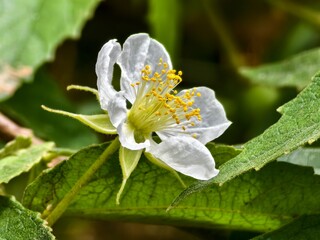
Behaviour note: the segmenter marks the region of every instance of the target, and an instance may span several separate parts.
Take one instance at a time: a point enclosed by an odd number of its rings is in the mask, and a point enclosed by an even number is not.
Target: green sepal
[[[69,85],[67,88],[68,92],[70,90],[79,90],[89,92],[95,95],[98,101],[99,99],[99,94],[97,90],[96,89],[85,86],[75,85]]]
[[[132,150],[125,148],[121,146],[119,152],[119,158],[123,176],[123,178],[121,186],[117,194],[116,201],[116,202],[119,206],[120,203],[120,198],[125,186],[127,181],[132,173],[136,167],[139,161],[143,150]]]
[[[173,174],[176,177],[183,187],[184,188],[186,188],[186,184],[184,182],[180,177],[178,173],[172,168],[157,158],[152,155],[151,153],[145,152],[144,153],[145,157],[151,162],[159,167],[163,168],[163,169],[167,170]]]
[[[73,118],[88,126],[96,131],[100,133],[107,134],[117,134],[116,128],[113,126],[108,115],[108,114],[89,115],[77,114],[72,113],[60,110],[52,109],[42,105],[42,108],[47,111],[66,116]]]

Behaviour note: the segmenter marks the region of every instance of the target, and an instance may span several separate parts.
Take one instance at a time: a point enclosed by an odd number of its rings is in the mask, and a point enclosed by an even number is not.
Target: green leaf
[[[313,167],[315,174],[316,174],[320,175],[320,149],[318,148],[300,148],[287,155],[282,156],[278,159],[277,160],[281,162],[285,162],[298,165],[303,166]]]
[[[274,231],[264,234],[253,239],[254,240],[279,240],[288,239],[292,240],[313,239],[317,239],[318,236],[320,236],[320,215],[307,215],[309,216],[304,216],[300,217],[288,224]]]
[[[238,148],[231,147],[227,145],[217,144],[210,142],[209,142],[206,146],[210,151],[215,161],[217,167],[218,167],[229,160],[241,153],[242,149]]]
[[[3,240],[23,240],[32,239],[51,240],[56,238],[51,234],[51,230],[40,217],[40,215],[23,207],[22,205],[13,198],[8,198],[0,195],[0,239]]]
[[[247,229],[261,231],[275,229],[300,215],[319,212],[319,206],[320,192],[318,187],[320,183],[320,176],[314,176],[311,169],[298,167],[290,164],[274,162],[265,167],[259,172],[252,171],[233,180],[220,187],[214,186],[196,195],[191,196],[176,208],[167,213],[166,210],[174,197],[183,189],[179,181],[169,172],[151,163],[142,155],[140,161],[128,180],[122,196],[120,205],[116,205],[116,196],[122,181],[122,173],[119,165],[118,152],[106,162],[96,173],[93,179],[83,187],[65,213],[68,216],[78,216],[98,219],[143,222],[155,224],[166,224],[184,226],[237,229]],[[106,144],[86,148],[73,155],[70,159],[43,174],[27,187],[23,201],[25,206],[34,210],[47,213],[61,201],[78,179],[106,148]],[[230,153],[224,145],[224,150],[215,156],[218,162],[222,162],[219,158],[226,159],[237,154],[230,146]],[[195,180],[182,176],[185,182],[189,184]],[[219,153],[219,145],[213,148]]]
[[[252,83],[266,85],[274,87],[297,87],[298,89],[302,89],[310,83],[310,77],[320,70],[320,48],[315,49],[311,50],[300,53],[288,59],[284,60],[280,62],[262,65],[257,67],[242,67],[239,72],[244,76],[248,78]]]
[[[53,148],[54,144],[50,142],[44,143],[39,145],[35,145],[25,149],[20,150],[13,155],[5,157],[6,158],[1,159],[0,164],[0,183],[7,183],[13,178],[21,174],[21,173],[29,171],[35,164],[39,163],[42,158],[49,150]]]
[[[266,164],[285,154],[287,154],[306,143],[311,143],[317,140],[320,136],[320,73],[313,78],[312,83],[294,99],[278,109],[283,115],[278,122],[270,127],[262,134],[248,142],[243,147],[243,151],[236,157],[220,166],[218,176],[210,180],[201,182],[197,182],[181,193],[178,197],[172,204],[173,207],[189,195],[214,184],[221,185],[242,174],[252,169],[259,170]]]
[[[22,136],[18,136],[17,138],[13,140],[8,143],[1,149],[0,150],[0,160],[5,157],[13,154],[17,151],[21,149],[29,147],[31,144],[31,139],[27,137]]]
[[[162,161],[154,156],[150,153],[146,152],[144,152],[144,156],[153,164],[168,171],[172,173],[181,184],[182,187],[185,188],[186,188],[186,184],[184,182],[181,178],[178,172],[177,173],[174,169],[167,165]]]
[[[99,0],[94,0],[90,1],[84,0],[70,1],[58,0],[54,1],[38,0],[31,0],[27,1],[21,0],[11,0],[10,2],[2,1],[0,4],[1,8],[0,15],[0,31],[4,33],[1,39],[0,50],[1,53],[0,64],[16,67],[24,66],[34,70],[42,63],[53,58],[55,47],[65,39],[71,37],[78,37],[85,22],[92,14]]]

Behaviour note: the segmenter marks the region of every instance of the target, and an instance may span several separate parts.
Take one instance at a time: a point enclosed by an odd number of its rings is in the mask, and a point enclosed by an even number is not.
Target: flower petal
[[[134,136],[134,130],[129,124],[124,121],[118,126],[117,131],[119,135],[119,139],[121,143],[122,146],[128,149],[133,150],[138,150],[143,149],[150,146],[150,140],[148,139],[141,143],[137,143]]]
[[[121,122],[123,122],[125,118],[126,120],[127,115],[126,100],[123,96],[123,92],[116,92],[113,97],[108,103],[106,107],[106,109],[110,118],[110,120],[113,125],[113,126],[117,128]]]
[[[148,34],[142,33],[136,34],[130,36],[124,43],[122,53],[121,53],[117,62],[121,69],[121,90],[125,91],[125,96],[132,104],[136,98],[134,90],[130,84],[141,80],[141,71],[146,65],[150,65],[153,71],[161,71],[158,65],[160,58],[167,63],[169,68],[172,68],[170,57],[168,53],[162,44],[155,40],[149,37]]]
[[[232,123],[227,119],[226,114],[223,107],[221,103],[216,99],[214,91],[206,87],[198,87],[197,90],[201,95],[200,97],[193,97],[194,103],[192,107],[195,108],[200,108],[200,113],[203,121],[199,121],[194,118],[195,126],[187,126],[186,130],[182,130],[181,126],[184,122],[179,125],[177,125],[176,129],[170,129],[159,132],[157,132],[158,136],[162,139],[172,136],[181,135],[190,135],[196,137],[197,140],[204,144],[205,144],[220,136],[230,125]],[[179,96],[183,95],[187,90],[183,90],[177,95]]]
[[[175,170],[184,174],[200,180],[207,180],[216,176],[219,172],[219,170],[215,169],[215,163],[213,158],[210,152],[202,143],[195,139],[191,137],[181,136],[167,138],[159,144],[155,145],[153,144],[146,150],[156,157],[168,165]]]
[[[120,43],[117,43],[115,39],[109,41],[103,46],[98,54],[98,57],[96,65],[97,83],[98,90],[100,99],[100,102],[102,109],[107,110],[108,102],[112,99],[116,92],[112,85],[113,69],[115,62],[116,62],[121,51]]]

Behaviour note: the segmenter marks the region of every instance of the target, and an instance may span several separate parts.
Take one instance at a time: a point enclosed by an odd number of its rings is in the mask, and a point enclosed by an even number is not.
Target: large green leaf
[[[179,195],[177,199],[173,202],[172,206],[177,205],[179,201],[191,194],[214,184],[221,185],[242,174],[252,169],[259,170],[266,164],[285,154],[289,153],[295,149],[307,143],[312,143],[317,140],[320,136],[320,74],[317,74],[313,79],[312,83],[294,99],[278,109],[283,115],[278,122],[270,127],[262,134],[248,142],[244,145],[242,153],[219,167],[220,172],[218,176],[210,180],[196,183],[191,186]]]
[[[180,182],[169,172],[152,164],[143,156],[128,180],[121,199],[120,205],[116,205],[116,196],[121,184],[122,176],[118,156],[115,155],[99,169],[88,185],[84,186],[67,211],[66,215],[113,220],[122,220],[141,222],[216,228],[245,229],[264,231],[274,229],[300,215],[314,213],[320,211],[319,207],[320,191],[318,187],[320,183],[320,176],[314,176],[311,169],[298,167],[290,164],[274,162],[258,172],[252,171],[233,180],[220,187],[214,186],[200,193],[189,198],[177,207],[168,212],[166,210],[172,200],[182,189]],[[53,169],[44,173],[27,187],[23,200],[26,207],[42,212],[46,215],[57,205],[81,176],[105,149],[107,144],[83,149]],[[239,153],[234,149],[227,147],[214,146],[208,145],[218,162],[222,162]],[[191,178],[183,178],[186,183],[193,182]]]
[[[290,240],[304,240],[311,239],[309,240],[318,239],[320,235],[320,215],[307,215],[309,216],[304,216],[300,217],[292,222],[276,230],[257,237],[252,240],[285,240],[283,239]]]
[[[40,218],[39,214],[31,211],[25,208],[18,202],[12,198],[8,198],[0,195],[0,240],[27,240],[32,239],[51,240],[56,238],[51,234],[51,229],[45,225],[45,222]]]
[[[310,77],[314,75],[314,73],[320,70],[320,49],[318,48],[311,50],[307,51],[294,56],[286,60],[280,62],[262,65],[257,67],[244,67],[240,69],[240,73],[244,76],[248,78],[252,82],[258,84],[262,84],[275,87],[282,87],[289,86],[296,87],[302,89],[310,83]]]
[[[290,154],[286,155],[283,156],[278,159],[278,161],[291,163],[294,164],[302,166],[314,167],[314,173],[320,175],[320,148],[299,148]]]
[[[1,159],[0,164],[0,183],[7,183],[13,178],[21,174],[21,173],[29,171],[35,164],[39,163],[43,156],[50,150],[51,150],[54,145],[51,141],[47,143],[44,143],[39,145],[35,145],[18,151],[13,154],[15,155],[10,155]]]
[[[0,32],[5,33],[1,35],[0,54],[0,73],[4,77],[0,79],[2,82],[0,85],[7,84],[8,88],[1,88],[0,95],[0,99],[6,97],[14,92],[12,88],[12,84],[19,85],[19,77],[26,78],[36,68],[42,63],[53,58],[55,47],[64,39],[70,37],[78,37],[85,21],[92,15],[93,11],[99,0],[68,0],[70,1],[60,0],[51,1],[43,0],[30,0],[26,1],[22,0],[0,0]]]

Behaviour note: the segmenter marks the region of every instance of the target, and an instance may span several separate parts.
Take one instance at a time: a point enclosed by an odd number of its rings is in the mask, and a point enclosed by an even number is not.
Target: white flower
[[[216,176],[218,172],[213,158],[205,144],[221,135],[228,127],[230,123],[227,118],[223,107],[215,97],[214,91],[205,87],[200,87],[182,91],[178,93],[174,89],[181,81],[182,72],[173,70],[169,55],[162,44],[151,38],[146,34],[141,33],[130,36],[125,42],[122,49],[119,43],[115,40],[111,40],[104,45],[99,53],[96,68],[98,79],[97,83],[101,107],[108,112],[112,125],[116,128],[123,150],[122,163],[127,161],[125,155],[136,156],[136,160],[130,163],[131,168],[135,167],[144,149],[151,156],[173,169],[184,174],[200,180],[206,180]],[[113,72],[115,63],[121,67],[120,91],[116,91],[112,86]],[[161,143],[156,143],[152,138],[154,132],[160,137]]]
[[[174,89],[182,80],[182,72],[173,70],[169,55],[162,44],[151,38],[146,34],[141,33],[130,36],[125,42],[122,49],[119,43],[115,40],[108,41],[99,52],[96,67],[98,91],[89,87],[71,86],[67,89],[77,89],[91,92],[96,95],[105,114],[93,115],[81,115],[48,108],[43,106],[45,110],[74,118],[89,126],[99,132],[106,134],[118,134],[121,145],[119,152],[119,158],[123,176],[122,184],[116,199],[118,203],[126,182],[137,165],[143,151],[150,161],[170,171],[183,183],[176,171],[200,180],[207,180],[216,176],[219,172],[215,167],[215,162],[205,144],[220,136],[231,124],[227,119],[223,106],[215,97],[214,91],[205,87],[199,87],[178,92]],[[116,91],[112,85],[113,73],[115,63],[121,67],[120,91]],[[157,134],[161,141],[158,143],[153,140],[153,134]]]

